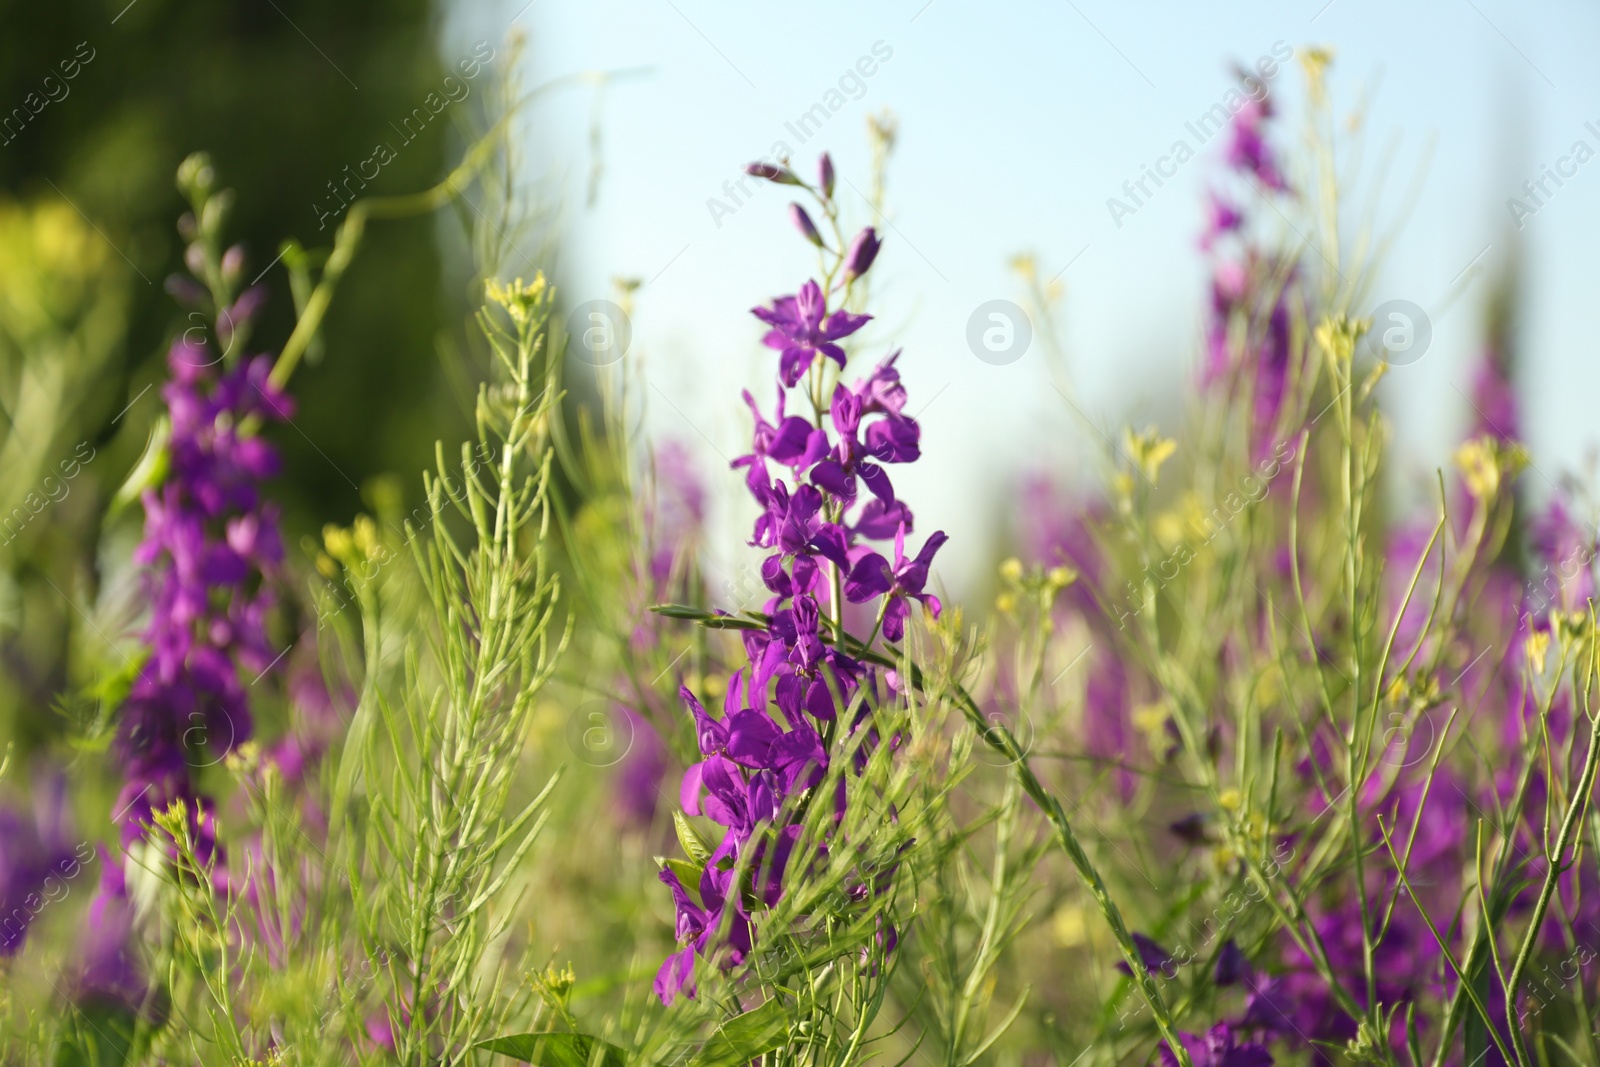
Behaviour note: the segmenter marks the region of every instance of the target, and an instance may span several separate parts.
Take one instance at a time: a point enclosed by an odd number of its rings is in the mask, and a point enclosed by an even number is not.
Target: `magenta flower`
[[[702,759],[686,770],[679,789],[682,810],[723,827],[723,838],[701,871],[696,900],[671,867],[659,875],[674,895],[678,949],[662,962],[653,990],[667,1004],[680,995],[694,996],[697,957],[727,969],[743,963],[754,944],[750,908],[774,905],[782,897],[800,827],[790,819],[833,764],[829,741],[845,742],[864,729],[848,771],[860,774],[879,739],[871,728],[873,708],[882,700],[877,670],[840,651],[843,643],[824,622],[823,603],[837,577],[853,604],[882,598],[883,635],[898,642],[913,599],[937,616],[940,602],[925,590],[930,562],[946,535],[934,533],[914,560],[904,558],[904,540],[913,516],[895,495],[881,464],[913,462],[920,456],[919,427],[903,411],[907,397],[892,353],[856,384],[837,383],[828,410],[815,421],[786,413],[787,394],[822,355],[844,368],[847,356],[836,342],[860,329],[871,317],[827,306],[828,296],[814,280],[753,313],[771,327],[763,343],[781,351],[778,400],[773,421],[768,421],[748,392],[743,395],[754,419],[751,450],[734,461],[759,508],[750,544],[767,551],[760,574],[770,594],[764,627],[742,631],[747,664],[730,677],[720,718],[709,713],[686,686],[679,696],[693,720]],[[828,276],[854,278],[871,266],[879,245],[869,228],[838,258]],[[897,863],[864,860],[851,899],[864,902],[890,891]],[[859,542],[895,538],[894,565]],[[899,938],[892,923],[880,923],[879,943],[891,951]],[[809,216],[797,207],[792,213],[803,236],[814,239]],[[842,818],[848,792],[840,779],[833,800],[836,818]],[[754,164],[751,172],[779,182],[790,172]],[[832,181],[831,162],[820,167],[824,196]],[[888,699],[899,699],[896,681],[885,676]],[[869,500],[857,501],[858,480],[869,488]],[[844,604],[833,603],[829,615],[840,618]]]
[[[1216,1025],[1202,1037],[1184,1032],[1179,1032],[1179,1039],[1188,1053],[1193,1067],[1272,1067],[1274,1060],[1265,1047],[1254,1043],[1238,1044],[1229,1023],[1223,1022]],[[1163,1067],[1177,1067],[1179,1060],[1164,1041],[1160,1048]]]
[[[868,552],[855,562],[845,583],[846,596],[852,603],[862,603],[880,596],[888,598],[883,613],[882,631],[887,640],[898,643],[903,637],[904,623],[909,611],[906,600],[913,599],[923,604],[936,619],[941,612],[941,604],[937,597],[924,591],[932,558],[948,537],[941,531],[931,535],[915,558],[908,560],[904,554],[905,532],[903,528],[896,533],[893,567],[877,552]]]
[[[70,841],[69,812],[62,779],[55,779],[35,795],[32,814],[0,806],[0,959],[13,956],[23,948],[29,926],[51,899],[54,885],[67,883],[78,874],[81,865]]]
[[[1280,192],[1288,191],[1288,185],[1277,164],[1276,157],[1264,134],[1264,126],[1274,113],[1269,100],[1248,100],[1244,106],[1234,117],[1231,129],[1231,138],[1227,148],[1227,161],[1235,170],[1251,176],[1269,189]]]
[[[842,348],[835,342],[856,332],[870,320],[871,316],[850,313],[841,309],[828,314],[820,286],[809,280],[796,295],[777,298],[771,308],[754,308],[751,313],[773,328],[763,338],[763,344],[780,351],[780,376],[785,386],[793,387],[810,367],[818,355],[832,359],[843,369],[847,360]]]

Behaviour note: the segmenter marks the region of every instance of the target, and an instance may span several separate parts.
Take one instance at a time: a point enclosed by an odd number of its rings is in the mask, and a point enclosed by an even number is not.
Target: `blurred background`
[[[1063,483],[1093,478],[1097,428],[1177,423],[1192,376],[1208,282],[1196,242],[1218,151],[1191,128],[1237,82],[1233,69],[1312,44],[1329,47],[1353,193],[1385,254],[1369,304],[1404,298],[1427,310],[1433,333],[1427,352],[1384,382],[1405,470],[1396,497],[1424,492],[1468,415],[1468,369],[1484,345],[1492,290],[1518,293],[1510,335],[1539,485],[1583,469],[1595,440],[1586,400],[1600,384],[1590,327],[1600,166],[1574,161],[1578,141],[1600,151],[1600,73],[1590,60],[1600,13],[1580,5],[1460,0],[1442,7],[1341,0],[1209,7],[1078,0],[997,6],[966,0],[766,7],[685,0],[622,3],[239,0],[224,4],[113,0],[26,6],[6,0],[0,46],[0,332],[6,436],[0,461],[0,515],[27,514],[1,534],[0,659],[7,736],[27,748],[60,731],[72,712],[61,697],[93,676],[67,653],[73,627],[131,633],[138,613],[85,614],[138,535],[137,509],[113,515],[112,496],[140,455],[157,414],[164,347],[187,323],[162,284],[178,267],[176,164],[204,148],[237,196],[234,226],[269,297],[255,343],[281,345],[294,316],[279,241],[326,247],[343,206],[336,189],[384,143],[397,147],[365,193],[412,192],[439,179],[471,137],[478,100],[454,100],[420,130],[404,124],[464,58],[483,61],[468,98],[508,71],[511,33],[527,35],[518,73],[524,88],[544,86],[516,129],[529,196],[543,209],[537,234],[517,239],[507,273],[551,268],[570,307],[632,284],[632,365],[647,441],[680,443],[707,476],[712,584],[739,571],[749,505],[724,467],[749,433],[739,387],[764,391],[773,369],[748,309],[798,285],[811,262],[787,225],[781,188],[739,182],[744,162],[788,151],[807,172],[825,147],[837,161],[850,226],[876,225],[885,238],[863,354],[904,346],[902,364],[929,458],[903,475],[925,527],[951,533],[939,578],[955,597],[982,587],[1021,477],[1042,472]],[[373,226],[334,303],[318,358],[294,379],[301,415],[273,432],[287,462],[276,488],[292,550],[328,522],[348,522],[376,485],[393,486],[413,505],[436,439],[460,439],[472,386],[451,370],[473,294],[461,224],[447,215]],[[1013,363],[979,360],[966,340],[973,312],[991,300],[1026,301],[1015,256],[1032,255],[1038,281],[1060,285],[1058,359],[1038,332]],[[883,216],[868,207],[869,115],[897,130]],[[1137,201],[1127,190],[1182,140],[1196,155]],[[1290,59],[1270,84],[1283,111],[1301,107],[1301,72]],[[572,388],[592,389],[592,369],[574,363]]]

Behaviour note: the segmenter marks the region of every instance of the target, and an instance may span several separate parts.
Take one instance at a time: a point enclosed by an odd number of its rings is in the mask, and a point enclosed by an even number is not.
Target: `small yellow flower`
[[[1136,433],[1129,427],[1124,427],[1123,440],[1125,450],[1135,467],[1143,473],[1145,478],[1153,485],[1157,482],[1160,468],[1176,451],[1176,441],[1161,437],[1156,427],[1151,426],[1141,433]]]
[[[1501,486],[1515,476],[1527,465],[1528,457],[1525,449],[1517,443],[1504,443],[1487,434],[1461,444],[1455,454],[1455,459],[1463,474],[1469,494],[1479,500],[1488,500],[1497,494]]]
[[[1337,316],[1324,319],[1314,330],[1315,340],[1336,365],[1348,365],[1353,358],[1356,345],[1370,326],[1370,321]]]
[[[1165,704],[1156,703],[1141,705],[1133,710],[1131,717],[1135,726],[1144,736],[1148,747],[1158,753],[1165,751],[1169,740],[1166,727],[1169,716]]]
[[[1015,584],[1021,581],[1024,575],[1024,568],[1022,562],[1017,557],[1010,557],[1000,565],[999,571],[1000,575],[1005,581]]]
[[[1065,566],[1057,566],[1052,568],[1047,572],[1046,577],[1050,585],[1056,589],[1063,589],[1073,584],[1078,579],[1078,573],[1072,568]]]
[[[1534,631],[1528,635],[1525,645],[1527,658],[1536,673],[1542,674],[1545,669],[1550,642],[1550,636],[1548,631]]]
[[[1221,791],[1218,797],[1218,803],[1223,809],[1231,812],[1239,809],[1243,801],[1242,793],[1236,788],[1231,787]]]
[[[1002,593],[996,598],[995,605],[996,610],[1000,613],[1008,616],[1014,614],[1016,607],[1016,599],[1014,595],[1010,593]]]

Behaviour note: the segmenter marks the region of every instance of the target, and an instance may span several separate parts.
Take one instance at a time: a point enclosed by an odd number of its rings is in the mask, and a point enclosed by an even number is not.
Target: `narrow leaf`
[[[624,1049],[588,1035],[569,1033],[537,1032],[499,1037],[478,1043],[475,1047],[542,1067],[627,1067],[627,1053]]]
[[[691,1061],[689,1067],[739,1067],[760,1056],[783,1046],[788,1039],[789,1021],[780,1001],[772,999],[753,1010],[734,1017],[721,1025]]]

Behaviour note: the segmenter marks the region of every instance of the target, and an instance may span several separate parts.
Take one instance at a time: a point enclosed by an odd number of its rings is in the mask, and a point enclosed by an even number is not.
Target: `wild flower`
[[[121,709],[116,745],[127,780],[115,806],[125,847],[147,834],[153,813],[185,799],[202,827],[208,820],[193,781],[196,768],[216,762],[253,734],[245,670],[260,678],[279,658],[267,635],[267,620],[275,599],[270,585],[283,556],[276,511],[263,497],[260,486],[278,471],[277,451],[254,431],[263,421],[289,419],[293,404],[270,380],[272,357],[239,354],[261,291],[235,296],[243,265],[240,250],[218,248],[228,197],[213,190],[209,163],[194,159],[180,175],[180,185],[194,207],[183,228],[192,239],[187,259],[196,281],[177,281],[168,288],[198,294],[203,283],[215,317],[209,329],[181,336],[168,351],[171,380],[161,391],[167,405],[165,479],[144,490],[145,536],[133,558],[149,568],[151,614],[143,636],[148,653]]]
[[[815,794],[849,738],[858,767],[885,738],[873,734],[873,709],[884,699],[895,699],[896,680],[858,658],[878,641],[902,642],[912,599],[937,618],[941,604],[927,589],[929,566],[946,536],[935,532],[910,559],[904,545],[913,520],[881,465],[916,461],[920,428],[903,410],[906,396],[893,352],[853,386],[837,380],[828,392],[827,360],[844,370],[848,357],[837,342],[859,331],[871,317],[848,309],[854,284],[873,265],[879,242],[868,228],[844,252],[832,192],[832,162],[824,155],[814,188],[786,170],[767,178],[811,192],[833,232],[832,251],[802,208],[792,211],[802,234],[823,257],[823,277],[752,312],[771,328],[762,341],[779,352],[779,386],[773,423],[746,393],[755,422],[751,453],[734,460],[759,508],[750,544],[770,552],[760,568],[770,598],[764,608],[765,624],[742,632],[747,661],[727,682],[722,718],[712,717],[686,686],[679,692],[696,725],[702,759],[687,770],[680,789],[685,815],[705,817],[725,828],[721,842],[695,858],[698,900],[672,865],[659,874],[674,896],[679,949],[663,963],[654,988],[664,1002],[695,993],[694,962],[697,955],[729,968],[743,964],[752,947],[752,908],[775,906],[794,876],[788,864],[801,830],[796,811],[825,800]],[[873,631],[852,655],[844,631],[845,604],[877,604]],[[881,892],[894,875],[892,866],[860,880],[863,898]],[[787,413],[802,378],[813,417]],[[866,543],[893,537],[893,563]],[[844,782],[836,779],[834,821],[843,818]],[[891,946],[899,933],[889,925],[880,936]]]

